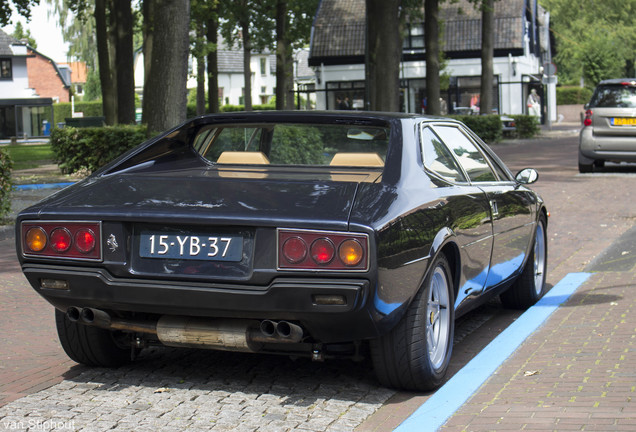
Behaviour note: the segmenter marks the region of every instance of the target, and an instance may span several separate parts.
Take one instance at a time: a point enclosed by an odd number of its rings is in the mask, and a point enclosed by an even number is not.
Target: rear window
[[[613,84],[609,85],[599,85],[596,89],[590,102],[590,108],[596,107],[619,108],[636,108],[636,87],[630,85]]]
[[[219,164],[262,165],[268,164],[279,165],[344,166],[383,167],[387,152],[389,136],[389,127],[376,127],[324,124],[266,124],[244,124],[210,125],[202,127],[195,136],[193,146],[208,161]]]

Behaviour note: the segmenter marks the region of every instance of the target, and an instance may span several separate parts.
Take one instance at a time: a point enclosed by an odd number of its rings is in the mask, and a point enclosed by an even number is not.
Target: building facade
[[[16,40],[0,30],[0,139],[6,139],[14,137],[23,138],[47,135],[54,121],[52,105],[54,101],[69,101],[69,84],[63,78],[57,66],[51,59],[32,49],[22,42]]]
[[[495,2],[495,36],[493,89],[494,99],[494,111],[500,114],[528,114],[528,97],[534,88],[543,99],[542,103],[545,108],[544,66],[550,63],[549,14],[539,6],[537,0],[507,0]],[[313,29],[309,63],[317,73],[317,109],[365,109],[365,0],[323,0],[318,9]],[[441,107],[448,113],[479,113],[481,62],[481,12],[467,0],[440,3],[439,15],[443,32],[440,36],[440,44],[446,59],[446,66],[442,73],[446,75],[448,84],[441,94]],[[400,68],[400,90],[401,110],[405,112],[422,113],[426,108],[426,71],[423,21],[409,21],[404,39]],[[554,92],[555,81],[547,89]]]

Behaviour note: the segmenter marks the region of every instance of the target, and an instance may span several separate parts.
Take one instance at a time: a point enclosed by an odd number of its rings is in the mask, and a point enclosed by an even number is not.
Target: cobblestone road
[[[37,430],[38,426],[53,425],[62,430],[87,431],[175,431],[179,430],[244,431],[281,431],[286,430],[329,431],[351,431],[382,405],[395,392],[377,386],[370,366],[366,363],[356,365],[350,361],[321,363],[312,363],[306,359],[293,360],[289,358],[208,351],[161,349],[148,350],[134,365],[116,370],[96,369],[88,370],[73,378],[0,408],[0,430]]]

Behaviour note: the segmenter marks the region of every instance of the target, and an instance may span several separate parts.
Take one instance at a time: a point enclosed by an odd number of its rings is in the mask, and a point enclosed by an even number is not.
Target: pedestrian
[[[527,100],[528,114],[535,117],[535,118],[539,119],[541,114],[541,105],[540,98],[535,89],[532,88]]]

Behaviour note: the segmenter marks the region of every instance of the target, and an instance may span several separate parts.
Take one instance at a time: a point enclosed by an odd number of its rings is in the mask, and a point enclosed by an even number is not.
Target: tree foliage
[[[25,30],[21,22],[19,21],[15,24],[14,32],[12,33],[12,37],[20,41],[25,40],[30,47],[37,50],[37,44],[36,40],[32,37],[29,29]]]
[[[40,0],[0,0],[0,27],[8,25],[11,21],[12,9],[12,4],[18,14],[24,17],[28,20],[30,20],[31,14],[31,9],[39,4]]]
[[[587,87],[594,87],[600,80],[634,75],[634,64],[636,48],[636,0],[591,0],[582,5],[580,1],[570,0],[540,0],[541,4],[550,12],[551,18],[550,26],[555,39],[556,51],[555,61],[558,67],[560,83],[578,84],[582,77]]]

